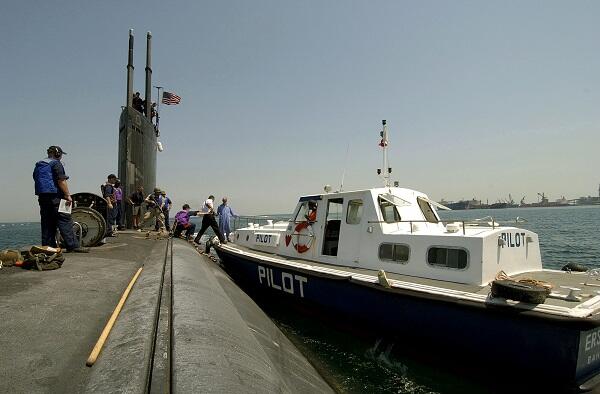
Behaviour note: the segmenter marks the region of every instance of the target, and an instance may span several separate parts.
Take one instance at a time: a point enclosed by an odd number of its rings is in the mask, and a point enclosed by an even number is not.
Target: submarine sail
[[[127,70],[127,92],[126,105],[120,114],[119,126],[118,174],[125,196],[131,195],[139,186],[143,186],[145,194],[151,193],[156,184],[157,131],[152,122],[150,110],[146,110],[147,115],[134,108],[132,100],[133,94],[133,47],[134,41],[133,30],[129,30],[129,48]],[[145,108],[150,108],[152,102],[150,89],[151,83],[151,33],[147,32],[147,39]],[[127,228],[132,228],[132,213],[131,206],[127,205],[125,211]]]

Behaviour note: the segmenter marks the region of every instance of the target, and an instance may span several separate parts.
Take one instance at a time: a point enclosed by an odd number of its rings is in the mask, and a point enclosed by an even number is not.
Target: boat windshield
[[[378,199],[379,205],[383,218],[384,222],[389,223],[400,222],[401,218],[396,205],[391,201],[386,198],[381,194]]]
[[[419,196],[418,198],[417,196],[417,202],[423,214],[426,221],[432,223],[438,223],[439,219],[436,213],[433,208],[430,204],[429,200],[425,198]]]

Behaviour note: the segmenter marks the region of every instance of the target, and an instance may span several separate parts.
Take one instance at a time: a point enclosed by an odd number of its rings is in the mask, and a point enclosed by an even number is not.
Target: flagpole
[[[163,87],[161,86],[154,86],[157,90],[157,100],[156,119],[156,126],[157,132],[159,129],[159,118],[160,120],[159,113],[160,103],[162,100],[162,98],[160,92]]]

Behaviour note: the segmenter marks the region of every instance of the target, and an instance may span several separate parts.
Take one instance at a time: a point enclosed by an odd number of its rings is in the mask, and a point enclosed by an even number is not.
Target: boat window
[[[465,269],[468,264],[468,255],[466,249],[438,247],[431,247],[428,251],[428,264],[435,266],[457,269]]]
[[[379,197],[379,204],[380,208],[383,218],[384,222],[389,223],[400,222],[401,218],[396,206],[391,202],[383,198]]]
[[[417,197],[417,202],[423,214],[426,221],[432,223],[437,223],[440,221],[439,220],[435,212],[432,207],[427,200],[424,199],[420,197]]]
[[[379,259],[384,260],[405,263],[409,261],[410,250],[409,246],[404,244],[397,244],[385,243],[380,245],[379,250]]]
[[[306,218],[308,210],[308,202],[304,201],[300,206],[294,220],[297,223],[306,220]]]
[[[348,224],[358,224],[361,222],[363,211],[363,199],[355,199],[348,202],[346,222]]]

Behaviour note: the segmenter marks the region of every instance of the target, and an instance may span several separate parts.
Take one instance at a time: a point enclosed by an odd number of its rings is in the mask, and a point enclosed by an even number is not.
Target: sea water
[[[259,303],[277,324],[339,392],[352,393],[472,393],[493,392],[492,385],[482,382],[451,367],[428,362],[428,354],[416,357],[382,338],[367,339],[355,336],[348,332],[335,329],[310,316],[292,313],[282,305],[259,299]],[[558,269],[570,262],[582,264],[592,267],[600,267],[600,206],[582,207],[521,208],[455,211],[440,211],[443,220],[469,220],[490,216],[501,225],[512,225],[530,230],[538,234],[544,267]],[[0,223],[0,249],[24,247],[39,242],[40,223]]]

